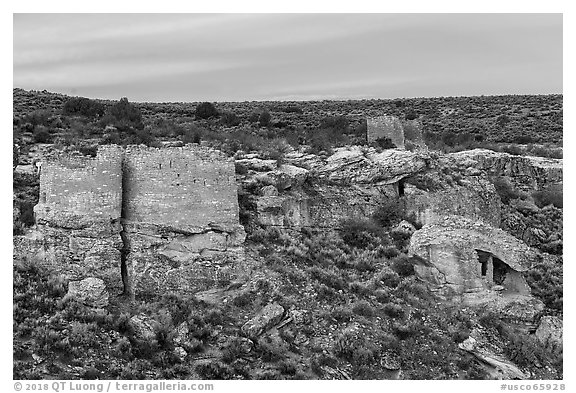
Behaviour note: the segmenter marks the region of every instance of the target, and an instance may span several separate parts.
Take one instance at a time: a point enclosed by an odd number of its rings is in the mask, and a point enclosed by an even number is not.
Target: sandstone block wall
[[[234,165],[233,161],[216,151],[201,147],[192,148],[186,147],[161,149],[132,146],[127,148],[125,157],[124,170],[125,220],[130,221],[169,226],[183,230],[195,231],[199,228],[207,227],[211,224],[226,225],[238,224],[238,209]]]
[[[381,138],[389,138],[396,147],[403,149],[405,148],[405,141],[404,130],[401,122],[397,117],[385,115],[383,116],[367,119],[367,139],[369,144]]]
[[[125,290],[137,296],[162,293],[168,290],[190,292],[231,281],[241,268],[242,246],[245,234],[239,223],[239,218],[234,163],[218,152],[201,146],[188,145],[184,147],[159,149],[137,146],[129,147],[125,150],[117,146],[101,146],[95,158],[76,155],[61,155],[50,159],[43,164],[40,181],[40,202],[35,208],[36,219],[42,239],[39,259],[51,269],[74,281],[90,277],[102,278],[109,289],[119,292]]]
[[[168,291],[193,292],[218,285],[225,285],[235,278],[241,270],[243,257],[242,246],[245,236],[244,230],[239,224],[239,213],[234,162],[221,153],[204,147],[188,145],[184,147],[159,149],[135,146],[127,147],[124,164],[124,237],[127,248],[126,266],[130,290],[137,296],[149,296]]]
[[[93,158],[75,154],[56,156],[43,163],[40,175],[40,201],[36,208],[37,219],[50,221],[50,211],[57,210],[60,214],[65,213],[104,219],[116,219],[120,217],[122,205],[122,149],[117,146],[102,146],[99,151],[97,157]]]
[[[122,280],[120,274],[120,251],[122,247],[120,218],[122,207],[122,160],[123,150],[117,146],[102,146],[95,158],[74,154],[66,154],[52,157],[43,163],[40,178],[40,202],[35,208],[36,222],[42,235],[41,244],[36,251],[37,260],[52,270],[73,281],[80,280],[90,276],[102,278],[109,287],[119,291],[122,287]]]

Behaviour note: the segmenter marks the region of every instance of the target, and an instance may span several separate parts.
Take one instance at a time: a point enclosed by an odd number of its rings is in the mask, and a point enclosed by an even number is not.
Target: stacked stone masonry
[[[110,289],[122,290],[138,297],[170,291],[192,292],[229,281],[235,276],[242,256],[242,245],[246,234],[240,225],[233,162],[217,151],[195,145],[188,145],[184,147],[159,149],[140,146],[130,146],[125,150],[117,146],[102,146],[95,158],[73,155],[62,155],[51,158],[43,165],[40,182],[40,201],[35,210],[38,227],[43,236],[40,250],[42,262],[74,281],[90,277],[102,278]]]

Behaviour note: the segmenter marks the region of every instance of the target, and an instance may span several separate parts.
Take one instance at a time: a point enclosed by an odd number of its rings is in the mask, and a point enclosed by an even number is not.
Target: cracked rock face
[[[443,165],[465,169],[468,168],[473,168],[489,175],[496,176],[505,176],[511,179],[515,186],[523,190],[535,190],[544,188],[546,185],[557,184],[562,184],[563,180],[563,160],[549,158],[529,156],[517,156],[505,153],[482,149],[471,150],[448,154],[441,160]]]

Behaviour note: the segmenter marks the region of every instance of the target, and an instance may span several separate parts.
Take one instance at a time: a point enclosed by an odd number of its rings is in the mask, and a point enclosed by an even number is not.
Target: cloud
[[[68,92],[73,89],[98,94],[102,97],[130,96],[135,100],[160,98],[184,101],[208,97],[215,100],[262,99],[277,97],[381,97],[448,94],[453,95],[489,94],[487,87],[498,93],[542,93],[557,92],[562,89],[562,15],[504,14],[16,14],[14,18],[14,86]]]

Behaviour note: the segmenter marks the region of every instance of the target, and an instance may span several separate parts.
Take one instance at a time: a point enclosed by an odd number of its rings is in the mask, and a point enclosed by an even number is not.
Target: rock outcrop
[[[424,225],[433,223],[447,215],[456,215],[483,222],[498,228],[501,221],[501,201],[493,185],[488,179],[478,176],[463,177],[457,184],[447,185],[437,189],[428,191],[406,184],[404,194],[408,214],[412,214],[417,221]]]
[[[520,380],[527,379],[529,376],[523,372],[515,365],[501,355],[496,354],[476,339],[474,337],[470,337],[463,342],[459,344],[459,348],[472,354],[483,364],[488,374],[492,379],[503,380]]]
[[[549,158],[529,156],[519,156],[483,149],[475,149],[471,150],[448,154],[441,159],[441,164],[446,166],[459,168],[464,171],[472,169],[491,176],[504,176],[510,179],[517,188],[527,191],[543,189],[547,186],[563,184],[563,160]]]
[[[104,281],[100,279],[92,277],[90,277],[80,281],[73,281],[69,283],[68,293],[67,293],[66,297],[88,306],[99,308],[103,308],[109,305],[109,296]]]
[[[395,149],[378,152],[373,148],[354,146],[335,149],[334,154],[326,158],[294,152],[286,155],[286,163],[279,168],[268,172],[257,172],[256,169],[264,166],[254,162],[248,178],[251,183],[255,180],[260,187],[260,196],[256,198],[258,220],[260,224],[291,228],[308,227],[336,228],[342,220],[352,217],[364,218],[371,216],[383,197],[398,197],[398,183],[400,179],[425,169],[430,156],[424,152],[416,153]]]
[[[241,329],[244,334],[249,337],[254,338],[258,336],[278,323],[282,318],[284,314],[284,308],[276,303],[273,303],[266,306],[254,317],[244,324]]]
[[[562,355],[563,351],[563,320],[554,316],[545,316],[541,318],[540,323],[535,333],[535,335],[548,350],[557,355]]]

